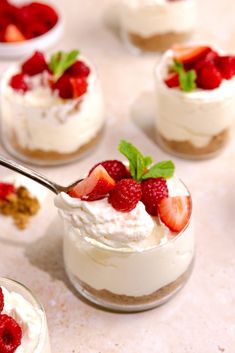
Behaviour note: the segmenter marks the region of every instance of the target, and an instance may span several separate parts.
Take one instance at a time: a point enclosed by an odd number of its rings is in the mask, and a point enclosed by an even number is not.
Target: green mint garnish
[[[58,80],[63,74],[67,69],[75,63],[77,58],[79,54],[79,51],[77,50],[73,50],[69,52],[68,53],[60,51],[52,55],[49,63],[49,67],[50,69],[53,73],[55,80]]]
[[[150,178],[155,178],[162,177],[167,179],[173,176],[174,172],[174,165],[172,161],[165,161],[158,163],[154,165],[146,172],[147,167],[149,167],[152,163],[152,158],[149,156],[143,156],[141,152],[133,145],[125,140],[121,140],[118,148],[121,153],[128,159],[129,163],[130,172],[133,179],[137,181],[141,181]]]
[[[197,79],[196,71],[194,70],[185,71],[183,64],[176,60],[174,60],[174,64],[172,68],[173,70],[174,71],[178,73],[179,75],[180,88],[184,91],[186,92],[190,92],[194,90],[196,87],[196,77]]]

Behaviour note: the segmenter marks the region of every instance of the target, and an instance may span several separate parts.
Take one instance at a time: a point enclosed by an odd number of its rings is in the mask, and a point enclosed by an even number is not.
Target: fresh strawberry
[[[36,37],[40,36],[48,32],[48,29],[45,23],[41,22],[31,22],[33,23],[29,23],[25,28],[23,32],[26,38],[28,39],[32,39]]]
[[[46,25],[48,29],[52,28],[57,23],[58,19],[58,15],[54,9],[50,6],[43,3],[35,2],[33,2],[29,4],[30,9],[34,14],[34,16],[38,19],[40,19],[40,23],[41,22]]]
[[[180,87],[179,86],[179,75],[180,74],[172,72],[174,73],[170,73],[166,79],[164,81],[166,85],[170,88]]]
[[[90,73],[90,69],[83,61],[79,60],[78,60],[71,66],[66,70],[66,73],[74,77],[84,77],[84,78],[88,77]]]
[[[22,330],[21,328],[15,320],[7,315],[0,315],[0,352],[3,353],[14,353],[19,346],[21,345],[22,335]]]
[[[42,52],[36,51],[29,59],[22,64],[22,72],[27,75],[32,76],[36,75],[42,72],[48,68],[48,66],[44,56]]]
[[[110,177],[105,168],[100,165],[99,164],[92,172],[89,176],[80,182],[67,193],[72,197],[81,199],[87,201],[93,201],[98,200],[103,198],[113,189],[115,185],[115,181]]]
[[[22,33],[15,25],[11,24],[10,24],[6,27],[5,34],[5,41],[8,43],[21,42],[26,40],[25,36]]]
[[[0,289],[0,315],[4,307],[4,298],[1,286]]]
[[[166,181],[167,180],[161,177],[159,178],[150,178],[146,180],[144,180],[141,184],[142,194],[141,201],[144,203],[146,210],[150,215],[155,216],[157,215],[157,205],[159,201],[163,198],[169,197],[168,196],[168,189]]]
[[[74,93],[73,92],[73,87],[71,81],[71,79],[69,75],[63,74],[53,85],[53,90],[57,90],[60,97],[64,99],[69,99],[73,98]]]
[[[123,163],[117,160],[107,160],[97,164],[90,170],[89,175],[98,165],[102,165],[106,170],[108,173],[116,182],[129,177],[129,172],[126,167]]]
[[[140,184],[136,181],[132,179],[121,179],[111,191],[109,195],[108,201],[112,206],[112,207],[118,211],[123,212],[129,212],[134,209],[141,198],[141,188]]]
[[[217,68],[220,72],[223,78],[228,80],[232,78],[235,74],[235,56],[220,56],[215,59],[215,64]]]
[[[78,77],[74,78],[70,78],[71,86],[72,84],[73,94],[73,98],[78,98],[85,94],[87,90],[88,84],[86,80],[86,78]]]
[[[158,214],[161,220],[170,230],[174,232],[178,232],[182,231],[187,224],[189,220],[191,211],[190,196],[178,196],[172,197],[164,198],[160,200],[157,206]]]
[[[0,183],[0,199],[5,200],[8,195],[12,193],[15,193],[15,186],[13,184],[7,183]]]
[[[213,63],[211,63],[201,67],[201,69],[197,71],[197,77],[196,84],[197,82],[197,87],[206,90],[211,90],[219,87],[221,83],[223,78],[220,72]]]
[[[176,60],[180,61],[183,65],[193,64],[205,58],[208,54],[212,52],[212,50],[210,47],[206,46],[174,46],[173,49],[173,58]]]
[[[29,88],[24,78],[24,74],[20,73],[13,76],[12,77],[10,81],[10,86],[15,90],[25,92],[29,90]]]

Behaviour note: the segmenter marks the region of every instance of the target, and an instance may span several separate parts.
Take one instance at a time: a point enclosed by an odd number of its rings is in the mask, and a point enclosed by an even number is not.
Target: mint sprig
[[[167,179],[173,176],[175,167],[172,161],[166,161],[160,162],[147,169],[153,162],[152,158],[149,156],[143,156],[141,152],[132,144],[124,140],[121,140],[118,148],[120,152],[128,159],[130,171],[132,178],[139,182],[146,179],[151,178],[155,178],[162,177]]]
[[[57,80],[61,77],[66,70],[75,63],[79,54],[79,50],[73,50],[69,52],[68,53],[60,51],[52,55],[49,63],[49,67],[50,69],[53,73],[54,79]]]
[[[196,72],[197,71],[193,70],[186,71],[182,63],[176,60],[174,60],[174,63],[172,69],[179,74],[179,78],[180,88],[185,92],[189,92],[193,91],[196,87],[196,79],[197,77]]]

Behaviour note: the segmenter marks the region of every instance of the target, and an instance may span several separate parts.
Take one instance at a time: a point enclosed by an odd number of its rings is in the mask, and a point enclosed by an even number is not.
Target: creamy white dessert
[[[60,193],[55,200],[55,204],[59,209],[65,223],[64,250],[65,267],[70,278],[75,284],[84,283],[97,291],[107,291],[115,295],[137,297],[156,295],[157,291],[174,282],[187,272],[193,260],[194,254],[194,236],[192,225],[188,224],[185,230],[177,236],[173,235],[168,228],[146,212],[144,205],[140,200],[135,209],[127,213],[119,212],[112,208],[106,199],[90,202],[72,198],[64,193]],[[176,178],[166,180],[170,196],[187,196],[188,192],[185,186]]]
[[[37,306],[39,305],[34,305],[26,299],[20,294],[16,292],[8,290],[3,286],[0,285],[4,298],[4,306],[3,310],[1,314],[5,314],[13,318],[17,322],[20,327],[22,331],[22,338],[20,346],[16,349],[15,353],[50,353],[51,351],[49,343],[48,333],[46,321],[44,312]],[[0,282],[4,282],[4,279],[0,279]]]
[[[178,43],[184,41],[191,34],[195,27],[196,23],[196,2],[193,0],[179,0],[175,1],[161,0],[122,0],[122,3],[120,19],[124,37],[131,44],[143,50],[152,51],[159,50],[163,50],[175,43]]]
[[[88,148],[94,145],[101,133],[104,122],[104,110],[102,92],[99,80],[94,69],[89,63],[90,73],[87,79],[87,92],[80,97],[72,99],[63,99],[58,95],[57,91],[52,91],[47,82],[50,77],[46,71],[37,75],[25,78],[27,83],[31,89],[24,93],[17,91],[11,87],[9,83],[12,76],[19,72],[20,67],[16,66],[9,69],[3,76],[1,84],[1,105],[2,125],[3,141],[6,146],[11,152],[20,153],[26,157],[44,162],[48,159],[53,165],[53,162],[70,160],[81,154]],[[87,63],[86,59],[82,58],[83,61]]]

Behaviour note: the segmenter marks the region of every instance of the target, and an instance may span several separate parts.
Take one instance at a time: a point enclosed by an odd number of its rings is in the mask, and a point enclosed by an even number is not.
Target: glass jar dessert
[[[165,53],[155,72],[156,90],[156,134],[159,145],[169,152],[183,158],[196,159],[200,159],[209,158],[217,155],[228,142],[235,115],[235,56],[227,56],[221,55],[211,48],[207,46],[197,46],[181,47],[177,46]]]
[[[150,166],[152,159],[144,156],[130,143],[123,140],[120,144],[120,150],[129,160],[130,170],[122,162],[115,160],[104,161],[93,167],[86,178],[75,186],[68,194],[62,193],[56,197],[55,203],[64,222],[64,263],[69,279],[80,294],[92,302],[112,310],[129,312],[146,310],[162,304],[166,302],[183,287],[190,275],[194,257],[194,234],[191,219],[192,202],[189,192],[185,186],[178,178],[173,176],[174,166],[171,161],[166,161]]]
[[[77,49],[68,53],[62,52],[55,53],[47,62],[42,52],[35,52],[32,57],[20,65],[14,66],[7,71],[2,79],[1,88],[2,141],[7,151],[16,157],[26,162],[38,165],[57,165],[71,162],[83,155],[96,145],[102,134],[104,122],[104,111],[102,94],[100,84],[94,68],[84,58],[80,58]]]
[[[175,43],[180,43],[184,42],[190,38],[196,26],[196,0],[191,0],[122,0],[122,4],[120,14],[121,30],[121,34],[124,42],[133,53],[157,52],[165,51]]]
[[[42,307],[38,302],[30,291],[23,285],[15,281],[5,278],[0,278],[0,343],[1,353],[5,353],[9,352],[14,353],[18,353],[22,352],[27,353],[49,353],[51,352],[46,318],[45,313]]]

